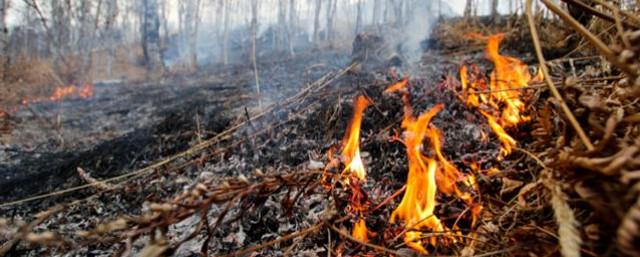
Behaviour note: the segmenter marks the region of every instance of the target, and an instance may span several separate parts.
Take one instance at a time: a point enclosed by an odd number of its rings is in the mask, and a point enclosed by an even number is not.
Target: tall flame
[[[432,158],[422,155],[421,151],[423,139],[428,136],[429,132],[428,125],[430,121],[443,107],[443,105],[438,105],[427,112],[420,115],[417,119],[413,118],[404,120],[402,125],[406,132],[404,139],[404,143],[406,147],[409,168],[405,194],[401,202],[391,215],[390,221],[393,223],[398,219],[402,219],[408,229],[430,229],[436,232],[443,232],[444,228],[440,221],[434,214],[437,188],[436,183],[436,174],[438,167],[436,160]],[[405,235],[404,240],[408,246],[426,254],[426,250],[420,241],[421,232],[416,231],[408,231]]]
[[[422,233],[414,230],[429,229],[435,232],[444,232],[448,230],[434,214],[436,203],[436,195],[438,190],[447,195],[455,195],[470,206],[472,217],[472,224],[474,224],[481,210],[481,206],[473,204],[473,195],[458,188],[457,183],[461,182],[470,188],[476,190],[475,178],[471,175],[467,176],[461,173],[451,162],[447,160],[442,152],[442,134],[436,127],[428,125],[432,118],[445,107],[440,103],[416,118],[410,104],[410,95],[406,88],[408,84],[405,80],[388,87],[385,93],[403,91],[402,99],[404,104],[404,118],[401,126],[405,132],[402,141],[406,148],[408,160],[408,174],[405,193],[401,202],[391,215],[390,221],[394,224],[397,219],[403,220],[406,229],[411,230],[405,233],[404,242],[414,249],[423,253],[427,252],[421,241]],[[430,157],[422,154],[424,139],[428,139],[436,156]],[[432,237],[430,243],[436,245],[436,238]]]
[[[348,178],[350,174],[353,175],[360,180],[365,180],[366,175],[366,171],[360,155],[360,148],[359,144],[360,138],[360,133],[363,111],[372,103],[369,99],[363,96],[358,96],[354,102],[353,117],[348,127],[348,129],[343,140],[343,148],[341,154],[346,166],[342,173],[344,177]]]

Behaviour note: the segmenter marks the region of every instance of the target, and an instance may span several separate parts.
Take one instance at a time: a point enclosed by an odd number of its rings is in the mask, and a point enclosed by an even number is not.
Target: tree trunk
[[[222,2],[224,15],[223,22],[223,38],[222,57],[222,61],[224,65],[228,65],[228,61],[229,39],[229,3],[225,0],[221,0]]]
[[[159,30],[160,24],[158,14],[158,9],[157,0],[143,0],[143,9],[144,13],[142,25],[142,35],[144,63],[150,71],[163,71],[164,67],[162,59],[162,55],[160,45]]]
[[[290,57],[295,55],[294,51],[294,47],[295,31],[297,25],[296,22],[296,5],[295,0],[290,0],[289,3],[289,20],[287,28],[288,48],[289,53]]]
[[[252,46],[251,61],[253,65],[254,73],[255,77],[256,89],[258,100],[259,106],[261,107],[260,85],[259,80],[259,76],[257,66],[257,29],[258,24],[257,20],[258,10],[258,0],[251,0],[251,11],[252,15],[251,22],[251,28]]]
[[[278,5],[278,23],[276,27],[277,29],[275,36],[276,38],[276,49],[280,50],[284,50],[285,49],[286,27],[286,0],[279,0]]]
[[[374,3],[372,16],[372,20],[371,24],[376,25],[380,24],[379,23],[379,15],[378,17],[380,10],[380,0],[374,0],[373,5]]]
[[[201,0],[190,0],[189,3],[188,14],[186,22],[188,26],[187,37],[188,50],[189,50],[188,54],[190,66],[191,70],[197,70],[197,44],[198,32],[200,21],[200,8]]]
[[[356,35],[360,33],[362,29],[362,14],[363,4],[364,4],[363,0],[358,0],[357,4],[356,5],[357,13],[356,15],[355,32]]]
[[[471,16],[472,10],[473,0],[466,0],[464,11],[464,12],[463,16],[467,18]]]
[[[116,46],[115,31],[114,26],[118,13],[118,0],[107,0],[105,4],[106,14],[105,13],[104,33],[104,37],[103,42],[106,44],[108,53],[107,56],[107,74],[111,77],[113,73],[113,69],[112,68],[113,64],[113,60],[116,55]]]
[[[320,14],[323,0],[316,0],[316,5],[314,19],[313,39],[314,44],[316,44],[316,47],[319,40],[319,36],[320,18]]]
[[[9,32],[6,23],[7,10],[9,6],[9,0],[0,0],[0,64],[2,69],[2,73],[0,74],[1,78],[0,79],[3,81],[7,78],[10,61],[8,45],[9,36]]]
[[[490,8],[491,12],[491,17],[495,19],[498,15],[498,0],[491,0],[490,4],[491,4]]]
[[[327,19],[326,33],[325,37],[328,42],[330,47],[333,47],[334,31],[334,20],[337,7],[337,0],[328,0],[328,4],[326,13]]]

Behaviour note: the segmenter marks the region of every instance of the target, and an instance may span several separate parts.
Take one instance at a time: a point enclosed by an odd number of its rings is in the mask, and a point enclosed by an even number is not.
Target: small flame
[[[352,236],[362,242],[367,242],[369,241],[368,236],[368,230],[366,226],[366,223],[364,219],[360,218],[354,225],[353,231],[352,232]]]
[[[77,89],[76,86],[70,85],[72,86],[57,87],[49,98],[49,100],[54,101],[59,101],[71,95],[75,94]]]
[[[80,89],[79,94],[80,98],[87,99],[92,97],[93,95],[93,88],[94,88],[93,84],[86,84]]]
[[[362,181],[365,180],[366,175],[366,171],[360,155],[360,148],[359,144],[360,138],[360,133],[363,111],[372,103],[369,99],[363,96],[358,96],[354,102],[353,117],[348,127],[348,129],[343,140],[343,148],[341,154],[345,164],[347,163],[345,168],[342,173],[344,177],[348,179],[349,175],[353,175],[358,179]]]

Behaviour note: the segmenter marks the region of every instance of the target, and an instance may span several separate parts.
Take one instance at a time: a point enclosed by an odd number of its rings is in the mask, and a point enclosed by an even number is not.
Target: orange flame
[[[402,81],[392,85],[386,89],[385,93],[389,92],[402,91],[402,100],[404,104],[404,117],[402,123],[402,127],[405,131],[403,140],[407,153],[409,169],[405,192],[401,202],[391,215],[390,221],[394,224],[397,219],[402,219],[407,230],[429,229],[435,232],[444,232],[448,230],[434,214],[436,203],[436,196],[438,189],[446,195],[455,195],[471,207],[472,223],[474,225],[481,210],[481,206],[473,204],[473,195],[458,188],[457,183],[461,183],[474,190],[478,190],[473,175],[467,176],[460,172],[450,161],[446,159],[441,149],[442,145],[442,134],[435,126],[428,126],[432,118],[444,108],[444,104],[439,104],[415,118],[410,102],[410,93],[404,89],[408,86],[407,82]],[[427,252],[421,241],[422,233],[418,231],[407,231],[404,238],[405,243],[412,248],[423,253]],[[422,154],[423,141],[426,137],[430,142],[436,157],[429,157]],[[436,238],[432,237],[430,243],[436,245]]]
[[[86,84],[80,89],[79,94],[80,98],[87,99],[87,98],[91,98],[93,95],[93,84]]]
[[[485,80],[480,76],[477,67],[473,66],[472,74],[474,78],[472,81],[469,77],[469,71],[467,66],[461,66],[460,71],[460,77],[462,92],[461,96],[467,105],[477,108],[487,119],[490,126],[502,144],[501,156],[507,156],[516,144],[515,140],[505,132],[506,128],[514,127],[523,122],[530,120],[524,113],[527,107],[522,99],[522,88],[527,86],[529,82],[542,80],[542,73],[538,72],[534,79],[528,71],[528,66],[520,60],[512,57],[500,55],[499,50],[500,43],[504,38],[504,34],[493,35],[485,37],[474,34],[469,37],[484,39],[488,41],[486,50],[487,56],[494,64],[494,70],[489,77],[490,79],[488,87]],[[494,110],[491,112],[483,111],[482,108],[488,108]]]
[[[344,163],[347,163],[342,175],[348,180],[349,175],[353,175],[360,180],[363,181],[366,176],[366,171],[363,163],[361,159],[359,143],[360,137],[360,131],[362,120],[362,115],[364,111],[371,103],[369,99],[363,96],[358,96],[354,102],[353,117],[349,125],[343,141],[344,146],[341,153]]]
[[[405,193],[401,202],[391,215],[390,221],[393,223],[398,219],[402,219],[408,229],[420,229],[425,228],[433,230],[435,232],[443,232],[444,228],[440,221],[434,214],[437,188],[436,183],[436,173],[438,168],[436,160],[425,156],[421,154],[422,142],[429,132],[428,124],[433,117],[444,107],[441,103],[417,118],[405,119],[402,125],[406,132],[404,139],[409,163],[409,169]],[[408,231],[405,235],[404,240],[408,246],[423,253],[427,252],[420,240],[421,233],[417,231]]]
[[[368,242],[368,231],[366,225],[366,223],[364,219],[360,218],[354,225],[354,227],[352,232],[352,236],[360,241],[364,242]]]
[[[57,87],[49,98],[49,100],[54,101],[58,101],[71,95],[76,93],[77,88],[75,86],[71,85],[72,86]]]

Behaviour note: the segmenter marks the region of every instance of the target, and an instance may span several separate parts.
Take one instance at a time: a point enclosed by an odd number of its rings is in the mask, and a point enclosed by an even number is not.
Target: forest
[[[0,256],[225,256],[564,256],[640,256],[640,0],[83,0],[0,0]]]

